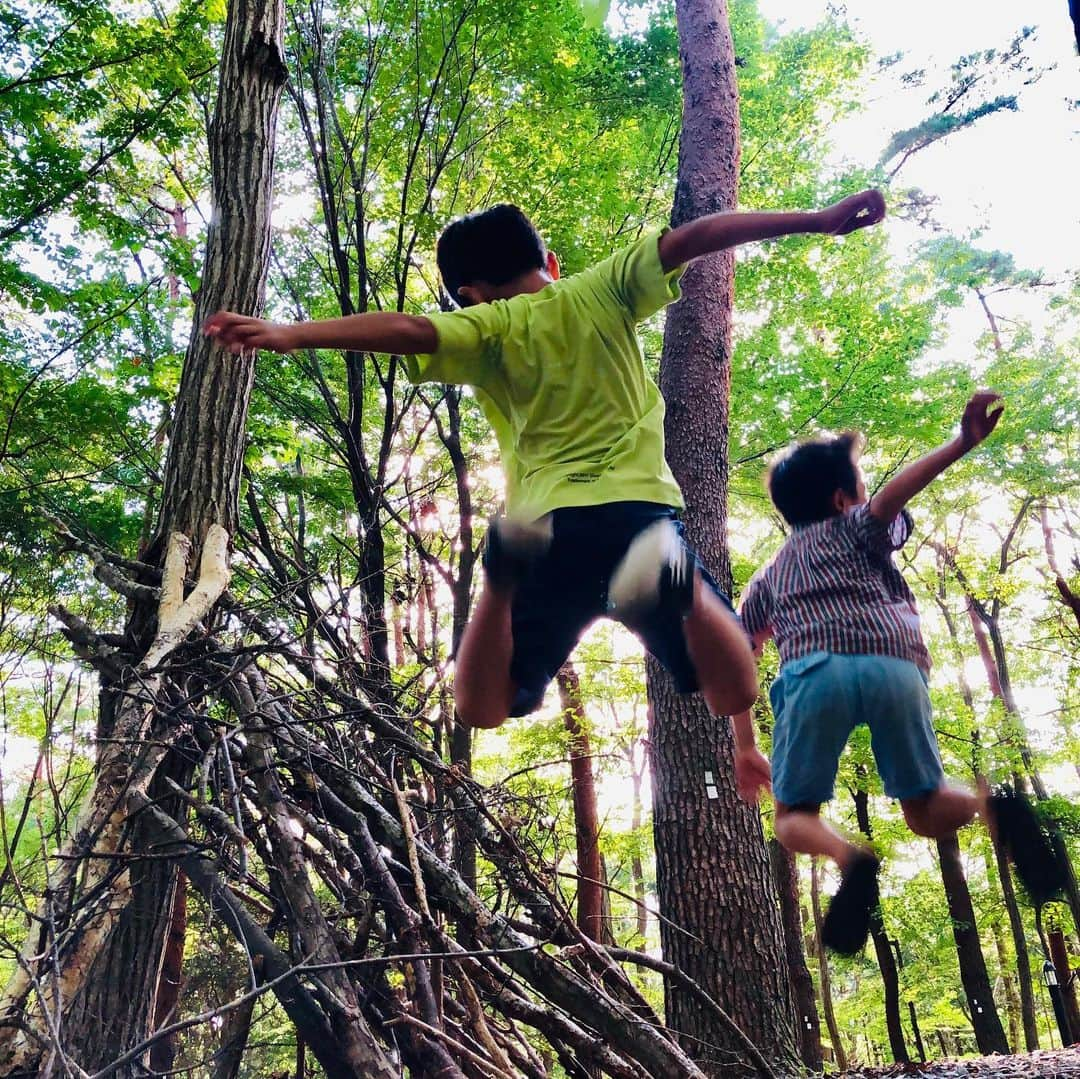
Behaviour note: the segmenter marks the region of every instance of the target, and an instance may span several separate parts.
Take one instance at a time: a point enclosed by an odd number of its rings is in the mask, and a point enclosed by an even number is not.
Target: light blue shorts
[[[870,728],[872,750],[887,796],[902,800],[921,797],[939,788],[945,776],[932,723],[926,676],[916,664],[895,657],[817,652],[784,663],[769,692],[775,719],[772,761],[773,792],[778,801],[788,806],[825,803],[832,798],[840,756],[854,728],[863,722]]]

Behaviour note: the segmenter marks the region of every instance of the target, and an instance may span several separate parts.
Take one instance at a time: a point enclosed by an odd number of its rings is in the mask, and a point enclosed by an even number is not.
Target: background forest
[[[219,59],[229,48],[226,1],[0,0],[0,981],[10,982],[3,1006],[40,1035],[0,1054],[4,1074],[56,1074],[333,1075],[371,1053],[370,1075],[439,1074],[446,1053],[465,1074],[650,1074],[652,1042],[614,1039],[603,1023],[670,1010],[675,976],[661,947],[645,662],[633,637],[606,622],[591,630],[538,714],[473,737],[453,722],[451,657],[476,589],[483,521],[499,509],[501,477],[493,438],[468,390],[407,384],[399,358],[309,352],[233,369],[251,381],[228,593],[160,687],[151,664],[139,678],[169,706],[139,738],[167,754],[146,800],[157,837],[124,823],[113,849],[86,859],[78,821],[135,692],[121,662],[161,576],[171,484],[165,464],[185,421],[181,377],[203,307],[216,182],[256,190],[242,170],[221,177]],[[1039,43],[1068,27],[1025,27],[934,72],[874,51],[837,10],[808,30],[772,25],[752,0],[731,0],[741,128],[740,207],[809,209],[871,184],[885,187],[890,221],[839,243],[799,237],[743,249],[736,260],[726,525],[735,593],[785,535],[761,487],[768,458],[795,436],[854,427],[865,432],[870,486],[947,436],[974,387],[992,385],[1008,402],[998,434],[915,502],[916,534],[902,556],[936,664],[930,685],[947,772],[969,782],[978,772],[1030,789],[1063,854],[1080,855],[1080,518],[1078,457],[1080,277],[1059,265],[1047,270],[983,242],[977,211],[960,226],[942,224],[934,193],[906,183],[919,155],[948,152],[964,168],[964,139],[1024,110],[1049,67]],[[572,1],[411,0],[407,3],[288,0],[277,54],[269,31],[250,46],[280,91],[265,311],[278,319],[443,307],[432,250],[450,217],[499,200],[521,204],[571,274],[668,219],[675,194],[683,91],[674,5],[620,6],[603,25]],[[879,786],[864,730],[843,761],[833,818],[871,836],[884,857],[882,918],[864,955],[849,960],[821,953],[818,929],[834,874],[782,854],[769,839],[771,805],[761,806],[770,893],[784,936],[760,946],[784,987],[736,990],[739,947],[713,940],[722,1003],[761,1045],[777,1037],[812,1067],[1048,1047],[1061,1039],[1042,977],[1054,933],[1074,965],[1080,946],[1080,892],[1036,914],[980,827],[938,844],[912,837]],[[836,146],[876,94],[905,95],[921,119],[881,145]],[[274,961],[324,964],[307,997]],[[664,316],[644,328],[647,359],[659,370]],[[360,1012],[372,1034],[352,1043],[337,1022]],[[780,1013],[779,1035],[754,1025],[755,1009]],[[597,985],[602,1015],[584,1012],[584,985]],[[49,943],[63,962],[27,973]],[[771,721],[764,694],[757,715],[766,752]],[[148,1029],[167,1033],[121,1062]],[[739,1043],[701,1064],[713,1075]]]

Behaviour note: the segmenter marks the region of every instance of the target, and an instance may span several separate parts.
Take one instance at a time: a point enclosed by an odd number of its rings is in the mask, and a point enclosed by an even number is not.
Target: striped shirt
[[[773,635],[783,662],[818,651],[846,654],[886,655],[909,660],[928,673],[931,660],[922,638],[915,598],[893,561],[893,552],[902,546],[910,531],[910,519],[906,513],[886,524],[871,515],[866,502],[840,515],[795,530],[772,560],[754,575],[743,593],[740,614],[747,632],[756,638]]]

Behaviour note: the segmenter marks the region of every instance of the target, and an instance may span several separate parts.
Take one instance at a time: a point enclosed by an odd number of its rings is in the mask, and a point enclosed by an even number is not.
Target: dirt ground
[[[843,1073],[843,1079],[882,1079],[899,1076],[915,1076],[927,1079],[1080,1079],[1080,1046],[1013,1056],[999,1055],[961,1060],[933,1062],[923,1065],[896,1065],[885,1068],[856,1069]]]

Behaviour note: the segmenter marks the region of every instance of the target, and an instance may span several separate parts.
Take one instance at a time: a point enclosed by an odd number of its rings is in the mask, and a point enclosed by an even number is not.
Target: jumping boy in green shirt
[[[498,439],[506,480],[506,515],[490,527],[484,555],[486,582],[456,657],[455,702],[462,723],[487,729],[539,708],[548,685],[592,620],[607,614],[630,626],[686,693],[700,688],[713,715],[727,715],[748,708],[758,694],[753,654],[727,599],[686,544],[676,515],[684,501],[664,457],[663,400],[646,368],[634,327],[679,296],[678,277],[690,260],[741,244],[796,233],[844,234],[878,222],[885,215],[882,195],[870,189],[816,212],[718,213],[669,230],[651,230],[627,248],[566,280],[531,221],[516,206],[500,205],[452,222],[439,239],[437,257],[445,288],[461,310],[427,316],[377,311],[323,321],[278,324],[224,311],[212,316],[204,329],[235,354],[255,348],[284,353],[303,348],[333,348],[404,355],[409,379],[471,385]]]

